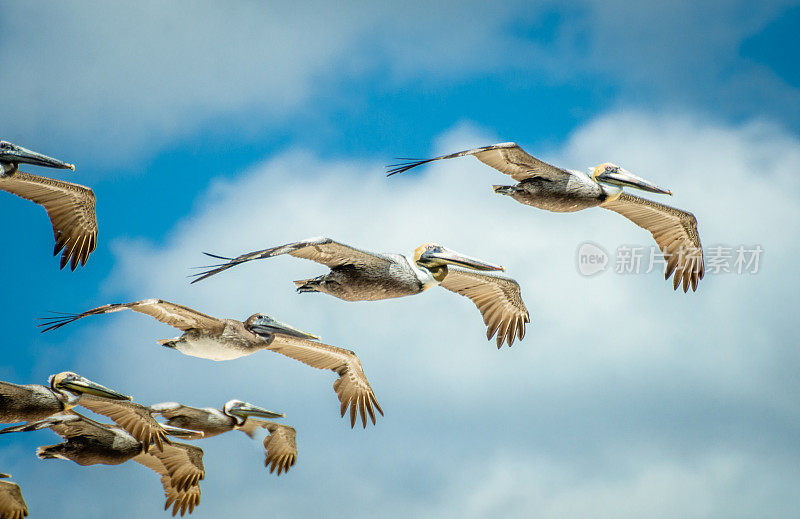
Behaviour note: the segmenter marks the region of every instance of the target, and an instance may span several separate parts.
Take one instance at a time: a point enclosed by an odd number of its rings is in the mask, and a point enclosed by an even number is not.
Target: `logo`
[[[605,271],[608,267],[609,259],[608,253],[598,245],[590,242],[584,242],[577,248],[577,265],[579,273],[584,276],[592,276]]]

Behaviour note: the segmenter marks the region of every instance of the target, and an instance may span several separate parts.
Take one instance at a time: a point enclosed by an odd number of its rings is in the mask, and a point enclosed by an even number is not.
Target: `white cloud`
[[[316,515],[324,508],[329,515],[468,517],[506,516],[583,517],[597,510],[610,517],[672,516],[719,517],[767,508],[779,517],[796,507],[797,453],[795,438],[797,381],[788,367],[797,365],[793,325],[785,314],[798,289],[793,270],[799,247],[786,231],[800,216],[793,165],[800,159],[800,141],[763,122],[728,128],[685,116],[627,112],[609,114],[576,131],[565,145],[543,157],[575,169],[611,160],[677,193],[671,203],[696,213],[704,244],[761,245],[766,252],[758,275],[707,275],[696,294],[674,293],[660,275],[580,277],[575,267],[574,251],[586,239],[612,250],[619,244],[650,244],[648,233],[600,208],[569,215],[541,212],[493,194],[490,185],[508,180],[473,159],[437,162],[420,174],[384,178],[382,164],[357,158],[324,163],[308,150],[289,150],[230,179],[219,179],[161,244],[138,240],[116,242],[117,269],[97,303],[153,297],[184,303],[210,314],[241,319],[258,310],[318,334],[329,343],[355,349],[386,413],[375,428],[352,431],[340,417],[331,385],[335,376],[265,352],[223,364],[185,357],[154,342],[176,332],[141,315],[115,314],[61,330],[61,351],[75,351],[74,369],[134,394],[141,402],[177,400],[198,405],[220,405],[233,396],[283,411],[298,430],[301,453],[296,468],[279,480],[264,475],[257,443],[226,436],[205,444],[208,473],[197,518],[235,510]],[[422,242],[437,241],[468,254],[503,264],[520,283],[533,320],[525,340],[499,352],[486,338],[479,314],[469,301],[437,288],[419,296],[380,302],[348,303],[320,294],[295,294],[291,281],[324,272],[320,266],[289,257],[253,262],[190,287],[187,267],[206,263],[201,251],[234,254],[322,234],[369,250],[409,252]],[[26,469],[31,480],[51,480],[56,473],[106,489],[124,483],[143,496],[134,513],[152,515],[160,495],[155,478],[133,469],[90,471],[41,465]],[[496,137],[464,124],[441,138],[432,152],[448,152],[497,141]],[[98,517],[130,498],[94,502]],[[95,496],[96,487],[62,498],[70,502]],[[53,504],[40,491],[36,503],[39,515]]]
[[[606,84],[620,93],[604,103],[685,103],[736,115],[763,114],[796,123],[795,90],[762,66],[742,61],[736,51],[747,37],[761,30],[784,9],[784,3],[694,2],[690,4],[640,4],[588,1],[567,9],[555,4],[506,3],[487,9],[482,2],[406,2],[400,7],[355,2],[288,4],[277,2],[241,2],[221,8],[218,3],[200,0],[188,5],[147,0],[122,6],[107,2],[10,2],[3,9],[3,64],[0,75],[4,120],[14,124],[3,129],[5,137],[35,142],[56,154],[61,149],[79,150],[83,161],[105,159],[118,169],[128,158],[147,159],[174,141],[197,135],[227,134],[234,127],[241,143],[266,128],[291,129],[294,119],[311,120],[360,81],[389,91],[513,70],[537,72],[535,83],[584,82]]]

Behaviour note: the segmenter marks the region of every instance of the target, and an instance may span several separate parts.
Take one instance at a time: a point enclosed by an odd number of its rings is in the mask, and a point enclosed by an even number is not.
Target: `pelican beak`
[[[244,403],[236,406],[236,413],[245,417],[274,418],[281,418],[285,417],[284,413],[273,412],[257,406],[248,403]]]
[[[317,340],[319,337],[315,335],[302,331],[287,324],[281,322],[271,318],[268,322],[266,321],[257,322],[251,326],[251,331],[265,338],[269,338],[271,335],[278,334],[287,335],[300,338]]]
[[[168,425],[169,424],[161,424],[161,427],[165,430],[168,435],[182,439],[190,440],[201,439],[205,436],[203,431],[190,430]]]
[[[440,265],[451,264],[482,271],[505,271],[503,266],[496,265],[463,255],[459,253],[441,246],[438,250],[426,251],[420,255],[420,259],[423,264]]]
[[[66,163],[56,159],[16,145],[12,145],[9,147],[0,148],[0,161],[9,163],[28,164],[45,167],[61,169],[68,169],[75,170],[75,165]]]
[[[82,393],[115,400],[133,400],[130,396],[124,395],[87,379],[83,377],[80,377],[62,381],[58,386],[80,394]]]
[[[611,171],[604,171],[597,176],[596,180],[622,187],[627,186],[650,192],[663,194],[672,195],[672,192],[657,186],[621,168]]]

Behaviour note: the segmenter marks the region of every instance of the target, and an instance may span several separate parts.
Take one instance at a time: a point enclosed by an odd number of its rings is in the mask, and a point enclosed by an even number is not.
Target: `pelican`
[[[131,401],[131,397],[122,394],[100,385],[72,372],[63,372],[49,377],[50,387],[35,384],[21,385],[0,381],[0,423],[10,423],[22,421],[35,421],[80,405],[112,419],[145,445],[145,449],[149,448],[152,439],[160,449],[163,442],[168,442],[165,431],[149,413],[145,407]]]
[[[116,312],[127,309],[148,315],[185,333],[179,337],[157,341],[163,346],[177,350],[187,355],[219,361],[233,359],[248,355],[264,349],[279,353],[319,369],[330,369],[341,377],[334,382],[334,389],[341,403],[341,416],[350,408],[351,428],[355,423],[357,410],[361,412],[362,424],[366,427],[366,411],[375,425],[374,409],[383,414],[356,354],[352,351],[309,340],[317,337],[280,322],[267,315],[259,313],[251,315],[245,322],[229,319],[218,319],[181,305],[158,299],[149,299],[129,303],[104,305],[79,314],[68,314],[44,318],[43,331],[54,330],[83,317]]]
[[[11,423],[23,421],[35,421],[74,407],[80,405],[80,401],[84,395],[94,395],[107,399],[127,401],[132,397],[124,395],[72,372],[63,372],[49,377],[49,386],[34,384],[21,385],[0,381],[0,423]]]
[[[495,193],[506,195],[523,204],[555,212],[572,212],[597,206],[617,212],[651,233],[666,259],[665,280],[674,273],[673,286],[676,290],[682,284],[685,293],[691,284],[693,292],[704,275],[703,254],[695,216],[691,213],[623,192],[623,187],[630,187],[653,193],[672,195],[671,191],[659,187],[611,163],[604,163],[590,169],[591,176],[579,171],[562,169],[544,162],[528,154],[512,141],[427,159],[411,161],[390,166],[388,175],[394,175],[433,161],[472,155],[482,162],[509,176],[519,183],[513,186],[493,185]]]
[[[292,427],[257,418],[276,418],[285,416],[239,400],[229,400],[221,409],[211,408],[197,408],[174,402],[164,402],[149,406],[151,413],[163,416],[168,420],[167,424],[178,428],[202,431],[205,437],[215,436],[233,430],[240,430],[253,439],[258,428],[266,428],[270,434],[264,439],[265,455],[265,466],[272,465],[270,472],[278,468],[278,476],[295,464],[297,449],[295,440],[296,432]]]
[[[75,166],[10,143],[6,141],[0,141],[0,189],[43,206],[51,221],[55,240],[54,255],[62,252],[60,263],[62,269],[69,263],[72,271],[80,264],[85,265],[89,256],[96,248],[98,230],[95,212],[95,195],[91,189],[80,185],[18,171],[19,163],[53,168],[74,170]]]
[[[484,262],[461,254],[434,243],[428,243],[417,248],[412,258],[397,254],[381,254],[364,251],[324,237],[318,237],[249,253],[233,258],[207,254],[212,257],[228,261],[224,264],[209,266],[210,270],[198,274],[192,284],[244,262],[286,254],[314,261],[330,267],[331,272],[326,275],[294,282],[298,292],[323,292],[346,301],[377,300],[407,296],[420,293],[436,285],[469,298],[476,304],[487,326],[487,339],[490,340],[497,332],[496,347],[500,348],[505,340],[510,347],[517,336],[521,340],[525,334],[525,323],[530,322],[529,314],[522,300],[519,285],[515,280],[485,272],[490,271],[503,271],[503,267]]]
[[[0,481],[0,519],[21,519],[28,516],[28,510],[20,489],[19,485],[10,481]],[[0,474],[0,478],[10,478],[10,474]]]
[[[200,495],[199,482],[204,478],[203,451],[197,447],[175,442],[163,446],[162,451],[149,450],[121,427],[102,424],[72,411],[66,411],[29,424],[4,428],[0,433],[21,432],[50,428],[66,441],[62,443],[37,448],[37,456],[42,459],[61,459],[70,460],[82,466],[99,464],[117,465],[132,459],[160,474],[167,499],[165,509],[173,505],[172,516],[180,510],[182,517],[187,510],[190,514],[199,502]]]

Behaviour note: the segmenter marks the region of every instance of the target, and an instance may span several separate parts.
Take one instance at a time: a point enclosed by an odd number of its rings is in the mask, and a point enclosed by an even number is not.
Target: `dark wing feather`
[[[355,426],[356,416],[360,414],[363,427],[366,427],[368,413],[372,423],[376,423],[374,409],[383,416],[383,412],[365,375],[359,359],[352,351],[309,340],[278,334],[270,345],[266,349],[276,352],[304,363],[318,369],[329,369],[336,372],[340,377],[332,384],[341,404],[340,410],[343,417],[350,408],[350,415],[351,427]]]
[[[197,274],[192,284],[232,267],[252,260],[263,259],[285,254],[289,254],[295,257],[307,259],[320,263],[332,268],[344,265],[382,265],[391,260],[385,256],[357,249],[324,237],[318,237],[244,254],[234,258],[230,258],[208,254],[207,255],[219,259],[228,260],[226,263],[204,267],[210,269]]]
[[[525,324],[530,322],[529,314],[521,297],[520,287],[515,280],[500,276],[452,266],[448,266],[448,273],[440,284],[443,288],[470,298],[480,311],[487,326],[487,339],[491,339],[497,332],[496,342],[499,349],[505,340],[510,347],[517,336],[521,341],[525,334]]]
[[[264,438],[265,459],[264,464],[272,474],[277,468],[277,476],[280,476],[282,472],[288,472],[289,468],[295,464],[297,457],[296,430],[291,426],[280,424],[273,422],[265,422],[263,427],[266,427],[270,434]]]
[[[0,189],[36,203],[44,207],[51,221],[55,240],[54,256],[63,250],[59,264],[62,269],[68,262],[72,271],[80,264],[84,266],[91,252],[96,248],[98,230],[95,212],[95,196],[92,190],[84,186],[21,172],[17,172],[11,175],[0,177]]]
[[[433,161],[460,157],[472,155],[482,162],[499,171],[510,176],[518,182],[528,178],[539,177],[554,180],[566,178],[572,175],[567,171],[542,161],[530,155],[520,148],[516,143],[508,142],[482,147],[441,156],[430,159],[411,161],[398,164],[389,167],[388,175],[393,175]]]
[[[224,321],[207,315],[185,306],[158,299],[148,299],[124,304],[108,304],[77,314],[61,314],[57,316],[41,318],[44,322],[38,326],[44,327],[43,332],[56,329],[84,317],[121,311],[127,309],[151,316],[163,323],[167,324],[183,331],[195,328],[202,328],[211,331],[221,331],[224,327]]]
[[[685,293],[690,285],[694,292],[699,282],[704,276],[704,263],[702,247],[697,227],[697,220],[691,213],[623,192],[617,198],[602,203],[601,207],[617,212],[651,233],[662,252],[666,261],[665,280],[674,273],[673,286],[676,290],[682,284]]]

